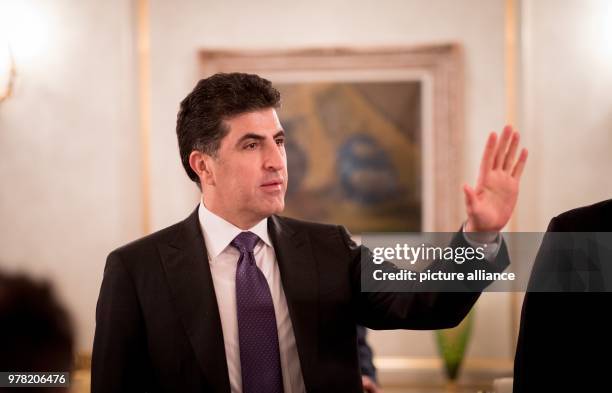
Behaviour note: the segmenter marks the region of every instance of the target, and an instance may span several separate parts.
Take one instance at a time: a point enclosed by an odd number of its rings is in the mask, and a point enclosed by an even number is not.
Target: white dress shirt
[[[230,243],[242,230],[211,212],[200,202],[198,214],[207,251],[222,327],[224,344],[230,383],[232,393],[242,393],[242,385],[237,314],[235,280],[237,264],[240,254]],[[274,306],[279,342],[280,360],[285,393],[304,393],[305,389],[294,333],[282,284],[276,256],[267,229],[267,218],[248,230],[260,238],[254,249],[255,263],[263,273],[269,286]]]

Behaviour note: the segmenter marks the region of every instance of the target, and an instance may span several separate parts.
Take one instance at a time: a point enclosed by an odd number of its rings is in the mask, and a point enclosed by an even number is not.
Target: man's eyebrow
[[[237,142],[236,145],[238,145],[247,140],[251,139],[259,141],[266,139],[264,135],[253,133],[246,133],[248,134],[244,134]],[[280,129],[273,137],[275,139],[281,136],[285,136],[284,130]]]
[[[238,140],[236,144],[238,145],[242,143],[243,141],[247,140],[252,139],[260,141],[260,140],[264,140],[266,138],[262,135],[253,133],[248,133],[246,134],[245,134]]]

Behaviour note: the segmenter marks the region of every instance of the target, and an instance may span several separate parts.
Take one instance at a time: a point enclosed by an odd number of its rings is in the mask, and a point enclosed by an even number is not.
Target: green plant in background
[[[460,324],[454,328],[439,330],[435,331],[438,351],[443,360],[447,377],[451,381],[455,381],[458,377],[460,369],[470,338],[472,329],[474,310],[472,309]]]

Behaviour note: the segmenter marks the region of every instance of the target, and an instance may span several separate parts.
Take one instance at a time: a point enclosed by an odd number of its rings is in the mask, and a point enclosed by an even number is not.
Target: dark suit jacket
[[[92,363],[92,389],[93,393],[112,392],[229,392],[230,388],[220,318],[203,238],[196,209],[188,218],[179,223],[115,250],[108,256],[98,303]],[[461,321],[478,298],[479,293],[364,293],[360,291],[361,248],[355,245],[344,227],[303,222],[273,215],[268,221],[268,228],[278,261],[281,278],[294,330],[304,383],[308,392],[362,392],[356,341],[356,324],[378,329],[435,329],[452,327]]]
[[[609,391],[612,384],[610,369],[612,350],[612,292],[591,292],[587,293],[571,292],[554,293],[546,292],[527,292],[523,304],[519,336],[514,365],[514,393],[537,392],[570,392]],[[597,204],[568,211],[552,219],[547,232],[612,232],[612,199]],[[587,282],[564,274],[560,277],[568,278],[561,283],[567,289],[576,291],[576,285],[582,285],[586,289],[599,288],[602,282],[592,273]],[[567,260],[566,255],[561,255],[553,260],[545,260],[546,264],[554,263],[566,273],[567,267],[585,265],[583,258]],[[539,279],[536,272],[549,271],[552,269],[538,265],[540,261],[536,261],[531,281]],[[612,263],[612,260],[599,260],[588,259],[589,264]],[[553,248],[546,244],[546,236],[541,248]]]

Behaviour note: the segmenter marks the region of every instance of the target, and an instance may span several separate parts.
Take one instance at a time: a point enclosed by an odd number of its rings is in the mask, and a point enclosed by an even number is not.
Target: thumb
[[[465,202],[468,215],[471,215],[474,210],[475,206],[477,202],[477,198],[475,190],[468,185],[469,184],[464,184],[463,189],[465,198]]]

